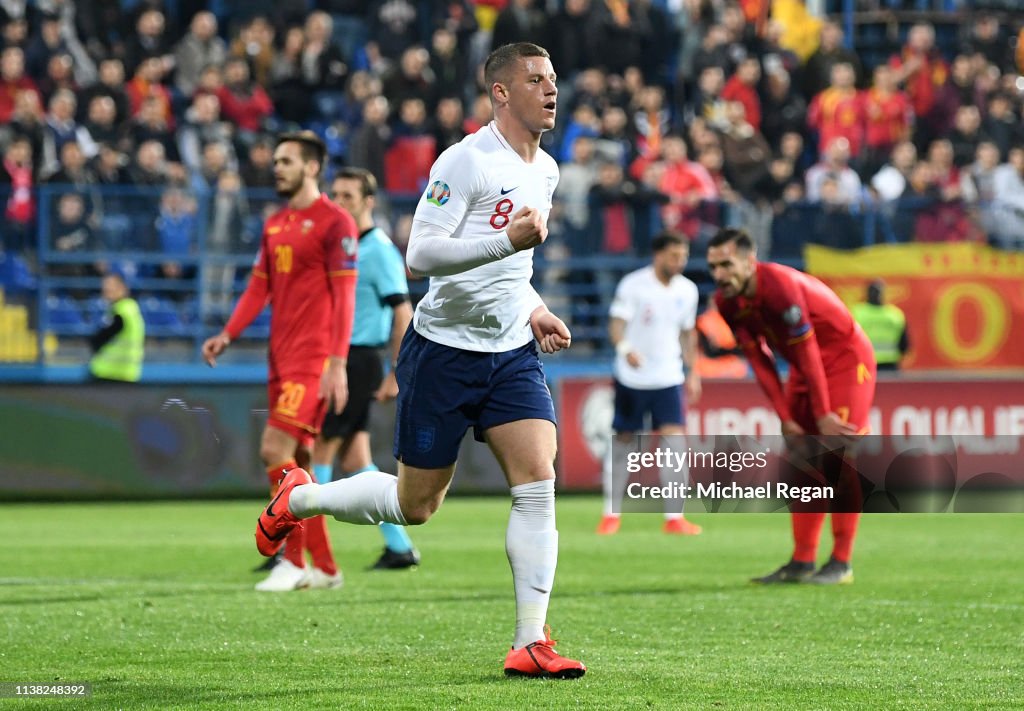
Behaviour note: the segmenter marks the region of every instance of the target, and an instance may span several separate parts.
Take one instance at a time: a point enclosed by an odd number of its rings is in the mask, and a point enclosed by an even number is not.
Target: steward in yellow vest
[[[126,382],[136,382],[140,381],[144,354],[145,324],[137,303],[131,296],[122,275],[110,273],[103,277],[102,296],[110,303],[109,322],[89,339],[94,353],[89,365],[92,375],[98,379]]]
[[[885,303],[885,284],[879,279],[869,284],[865,303],[855,304],[850,312],[866,333],[874,349],[878,370],[898,370],[903,357],[909,349],[905,315],[899,307]]]

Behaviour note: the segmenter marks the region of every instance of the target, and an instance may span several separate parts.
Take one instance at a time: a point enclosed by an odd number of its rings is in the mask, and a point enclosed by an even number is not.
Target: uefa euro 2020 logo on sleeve
[[[427,202],[440,207],[446,204],[450,198],[451,194],[450,187],[444,182],[439,180],[432,183],[428,188],[426,194]]]

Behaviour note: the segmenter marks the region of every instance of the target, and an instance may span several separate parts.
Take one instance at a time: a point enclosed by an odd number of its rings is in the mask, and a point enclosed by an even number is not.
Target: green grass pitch
[[[781,515],[703,515],[704,536],[673,539],[660,534],[660,516],[628,515],[618,536],[595,537],[600,502],[591,496],[559,499],[560,562],[549,618],[561,651],[585,661],[590,671],[577,681],[505,679],[501,668],[515,617],[504,543],[508,499],[450,499],[430,524],[412,531],[425,563],[414,571],[364,573],[383,545],[375,529],[331,523],[332,536],[347,579],[343,590],[271,594],[255,592],[253,529],[260,502],[27,505],[0,506],[1,682],[91,681],[94,695],[82,701],[0,699],[0,708],[255,709],[764,709],[1023,708],[1024,517],[1008,515],[874,515],[863,519],[855,559],[856,584],[839,588],[751,586],[745,580],[781,564],[789,554],[788,518]],[[825,532],[821,556],[827,556],[830,536]]]

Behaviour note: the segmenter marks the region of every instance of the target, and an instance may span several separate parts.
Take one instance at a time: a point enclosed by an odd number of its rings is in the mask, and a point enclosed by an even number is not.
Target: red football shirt
[[[864,95],[866,129],[865,140],[868,147],[887,149],[909,136],[913,114],[909,100],[903,92],[898,91],[888,94],[883,94],[875,89],[870,89]]]
[[[272,372],[321,372],[327,356],[347,357],[354,311],[358,229],[350,214],[322,195],[308,208],[298,210],[287,207],[273,214],[265,223],[261,244],[248,286],[226,327],[229,336],[234,340],[267,303],[271,304],[269,359]]]
[[[758,378],[783,421],[793,419],[776,370],[772,349],[786,359],[791,366],[790,386],[792,390],[809,392],[813,413],[816,419],[832,411],[826,373],[848,369],[848,357],[853,353],[870,356],[872,352],[870,343],[838,296],[818,279],[792,268],[774,263],[758,262],[756,274],[756,295],[751,298],[740,296],[725,299],[719,291],[715,296],[718,308],[744,350]]]

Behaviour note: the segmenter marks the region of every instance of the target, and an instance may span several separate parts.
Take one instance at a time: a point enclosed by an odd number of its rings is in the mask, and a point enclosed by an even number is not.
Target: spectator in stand
[[[383,81],[383,93],[393,104],[400,104],[407,98],[421,98],[429,108],[433,109],[437,89],[435,76],[430,68],[430,56],[426,49],[418,45],[412,45],[402,52],[398,65]]]
[[[587,33],[590,55],[598,67],[610,73],[621,74],[627,67],[648,65],[646,53],[657,54],[654,44],[654,33],[647,4],[617,0],[594,3],[588,20]]]
[[[245,155],[246,160],[240,171],[240,178],[245,188],[252,189],[257,188],[268,189],[274,187],[273,160],[274,143],[268,137],[262,136],[256,141]]]
[[[695,118],[700,118],[707,122],[709,128],[721,130],[727,126],[728,122],[726,115],[726,102],[721,95],[725,83],[723,70],[716,66],[710,66],[702,70],[699,76],[697,90],[685,106],[684,113]]]
[[[37,83],[39,90],[47,100],[60,89],[66,89],[76,94],[81,90],[73,75],[73,60],[70,54],[63,52],[52,55],[47,65],[45,76],[41,77]]]
[[[883,165],[897,143],[909,138],[912,130],[913,112],[910,102],[906,94],[898,89],[893,70],[888,65],[880,65],[875,68],[873,86],[863,93],[865,129],[865,150],[860,162],[862,175],[872,175]]]
[[[530,42],[545,47],[550,44],[549,21],[543,5],[535,0],[509,0],[508,4],[497,16],[493,30],[491,46],[495,49],[504,45],[520,42]]]
[[[199,94],[194,98],[190,107],[185,113],[183,124],[177,133],[177,152],[185,166],[192,172],[199,169],[203,147],[210,143],[220,143],[231,145],[234,133],[232,125],[221,119],[219,98],[211,94]]]
[[[34,159],[33,171],[36,175],[40,174],[45,133],[46,131],[45,116],[38,102],[38,94],[31,92],[21,92],[16,97],[14,111],[6,124],[0,124],[0,146],[5,146],[16,138],[23,138],[29,141]]]
[[[274,107],[269,97],[262,87],[251,79],[247,61],[237,57],[233,57],[227,61],[224,70],[224,84],[217,93],[220,103],[222,116],[238,128],[238,138],[245,144],[251,144],[267,118],[273,114]]]
[[[81,195],[69,192],[61,194],[57,201],[57,208],[52,230],[53,238],[51,248],[61,255],[71,255],[77,252],[88,252],[100,249],[94,230],[94,220],[86,208],[85,202]],[[48,275],[62,277],[97,277],[103,274],[105,265],[101,262],[88,263],[52,263],[47,266]],[[89,296],[71,289],[71,294],[77,298]]]
[[[600,121],[600,130],[595,143],[595,150],[601,160],[612,160],[624,166],[628,165],[634,157],[633,148],[635,142],[628,132],[629,127],[626,113],[621,107],[612,105],[605,108]]]
[[[122,133],[117,121],[117,110],[116,105],[111,97],[103,95],[95,95],[91,99],[87,108],[86,118],[83,124],[93,139],[97,144],[108,143],[116,143],[120,138]]]
[[[597,62],[590,54],[590,42],[588,36],[589,21],[594,11],[594,0],[566,0],[555,14],[549,21],[551,40],[550,48],[553,63],[563,75],[570,79],[583,70],[595,66]]]
[[[928,151],[927,159],[933,170],[933,176],[940,190],[943,200],[949,202],[961,201],[968,204],[974,204],[977,200],[977,195],[973,183],[966,172],[961,170],[954,162],[953,144],[947,139],[939,139],[930,144]]]
[[[200,11],[193,16],[188,32],[174,47],[175,75],[174,85],[183,97],[191,97],[197,89],[200,75],[205,66],[223,64],[227,57],[227,48],[223,40],[217,36],[218,27],[216,18],[210,11]]]
[[[807,130],[806,120],[808,108],[807,100],[793,88],[790,74],[784,70],[770,71],[765,78],[765,94],[763,104],[762,134],[772,147],[777,149],[784,133],[791,131],[802,133]]]
[[[979,72],[971,58],[965,55],[959,55],[954,58],[950,68],[950,75],[944,93],[954,96],[958,105],[984,105],[986,94],[979,90],[978,76]]]
[[[979,209],[979,219],[982,227],[988,235],[998,234],[999,230],[993,206],[996,194],[995,181],[999,164],[999,149],[992,141],[982,141],[977,148],[975,161],[966,170],[978,195]]]
[[[563,131],[561,148],[556,156],[558,160],[564,162],[572,155],[572,148],[575,141],[581,136],[596,138],[600,129],[600,120],[593,106],[588,103],[582,103],[577,106]]]
[[[1015,109],[1012,101],[1005,93],[995,93],[988,100],[986,116],[982,123],[982,131],[996,143],[1000,150],[1001,157],[1007,157],[1012,147],[1024,143],[1024,127],[1021,122],[1021,117]]]
[[[4,48],[13,47],[17,47],[23,50],[27,49],[29,42],[29,29],[27,20],[23,17],[11,17],[5,22],[0,21],[0,47]]]
[[[36,205],[34,194],[33,158],[31,145],[28,140],[22,137],[16,137],[5,147],[0,165],[0,186],[6,188],[7,202],[4,211],[4,218],[0,226],[0,251],[19,252],[26,248],[33,248],[30,238],[31,228],[36,215]]]
[[[312,12],[306,21],[304,28],[304,44],[301,57],[302,77],[304,86],[311,92],[342,92],[349,74],[349,68],[340,47],[333,40],[333,22],[330,15],[324,12]]]
[[[671,134],[664,139],[662,154],[665,170],[658,190],[668,196],[669,202],[661,210],[662,220],[665,228],[683,233],[692,240],[697,236],[700,226],[700,206],[702,201],[717,199],[717,191],[710,177],[701,165],[688,160],[686,144],[681,136]]]
[[[166,185],[169,179],[169,170],[163,146],[159,141],[148,141],[137,147],[134,162],[128,170],[131,184],[141,187],[153,187]]]
[[[803,71],[802,89],[805,96],[813,98],[833,85],[833,68],[838,64],[848,64],[853,73],[852,87],[862,85],[863,77],[863,68],[859,57],[856,52],[844,46],[844,33],[838,22],[830,20],[822,23],[820,45],[807,61]]]
[[[5,47],[0,55],[0,124],[5,124],[9,122],[14,112],[15,104],[18,94],[28,92],[36,94],[37,98],[41,98],[36,84],[25,72],[24,53],[20,47]]]
[[[865,121],[864,105],[862,98],[854,85],[855,76],[853,67],[849,63],[842,62],[833,64],[831,86],[813,97],[808,114],[808,125],[818,133],[819,141],[819,151],[823,153],[837,138],[845,138],[849,147],[850,156],[855,159],[859,157],[862,146]]]
[[[891,203],[898,199],[904,192],[910,175],[917,161],[917,149],[911,140],[904,140],[897,143],[892,150],[889,162],[882,167],[871,179],[871,187],[880,200],[885,203]]]
[[[480,4],[466,0],[449,0],[445,2],[435,2],[432,20],[432,27],[436,29],[442,28],[454,34],[457,47],[464,56],[468,55],[470,45],[480,28],[476,15],[476,10]]]
[[[462,127],[464,118],[461,102],[457,97],[445,97],[439,101],[435,113],[433,125],[433,134],[435,141],[436,152],[439,154],[451,146],[461,141],[466,135]]]
[[[114,144],[106,143],[100,143],[99,152],[93,163],[93,168],[98,184],[105,186],[119,186],[128,185],[133,182],[127,167],[129,161],[126,155],[119,150]]]
[[[656,155],[660,152],[662,139],[671,129],[671,112],[665,105],[665,99],[664,90],[658,86],[644,86],[638,92],[635,98],[636,108],[632,117],[632,133],[635,137],[636,145],[636,152],[644,156]]]
[[[598,163],[595,156],[594,139],[588,136],[580,136],[573,144],[571,161],[559,165],[560,174],[559,185],[554,198],[558,214],[562,217],[565,241],[572,253],[576,255],[585,254],[584,248],[589,218],[589,199],[590,191],[597,179]]]
[[[419,30],[419,4],[408,0],[374,0],[367,12],[369,19],[369,39],[383,58],[395,61],[407,47],[420,41]]]
[[[981,115],[976,105],[966,105],[958,108],[954,121],[954,128],[948,137],[953,149],[953,159],[956,166],[961,168],[968,165],[974,161],[978,145],[987,138],[981,130]]]
[[[747,119],[745,105],[735,100],[727,105],[727,113],[729,120],[728,128],[721,133],[722,154],[724,158],[725,172],[729,182],[747,199],[752,199],[754,192],[754,187],[764,176],[771,153],[771,149],[764,137]]]
[[[96,76],[96,67],[73,35],[69,36],[70,41],[62,36],[62,25],[60,16],[53,14],[42,14],[37,32],[29,43],[25,52],[26,71],[29,76],[39,78],[46,75],[48,66],[53,56],[60,54],[73,55],[80,66],[76,67],[76,78],[79,84],[93,83]]]
[[[470,114],[465,121],[463,127],[467,134],[475,133],[492,120],[493,116],[493,112],[488,95],[480,92],[472,102]]]
[[[274,26],[263,15],[256,15],[243,25],[236,39],[230,45],[230,56],[245,59],[251,69],[252,77],[262,86],[269,86],[271,80],[270,76],[275,56],[274,42],[275,34]]]
[[[739,64],[735,73],[726,83],[722,91],[721,96],[725,101],[741,103],[744,107],[746,120],[756,131],[760,132],[762,116],[760,99],[758,95],[758,85],[761,79],[761,68],[759,60],[755,57],[747,57]]]
[[[362,122],[363,107],[368,98],[382,94],[382,82],[368,72],[361,70],[352,73],[348,82],[345,95],[338,109],[338,119],[348,127],[350,132],[358,128]]]
[[[799,132],[788,132],[782,135],[779,146],[779,155],[790,162],[793,166],[794,176],[802,185],[807,170],[811,164],[809,153],[806,149],[803,134]]]
[[[465,58],[460,51],[456,43],[456,34],[448,29],[443,27],[435,30],[432,37],[431,50],[429,54],[429,67],[434,79],[434,90],[437,96],[465,98],[468,70]]]
[[[1010,149],[1008,162],[996,169],[993,182],[994,201],[993,206],[993,214],[996,226],[993,242],[998,246],[1008,249],[1024,250],[1024,148],[1018,146]]]
[[[161,67],[161,76],[167,76],[174,69],[175,61],[172,44],[166,32],[166,20],[164,15],[159,9],[146,9],[139,14],[135,27],[135,32],[130,35],[125,45],[125,66],[128,73],[135,73],[140,64],[148,59],[155,58],[159,60]]]
[[[392,140],[403,138],[416,138],[431,135],[433,130],[424,100],[416,97],[408,97],[401,101],[396,119],[392,127]]]
[[[168,259],[160,264],[157,276],[167,279],[193,279],[196,272],[195,266],[182,264],[179,259],[194,253],[198,228],[197,207],[195,199],[179,188],[170,188],[161,195],[159,215],[156,220],[155,226],[160,253]],[[177,296],[185,297],[183,292],[172,292]]]
[[[136,146],[151,140],[160,142],[169,160],[179,161],[178,149],[175,132],[168,123],[164,107],[160,99],[154,96],[149,96],[143,100],[138,113],[123,128],[123,143],[127,146]]]
[[[301,27],[290,27],[285,33],[282,49],[274,56],[269,73],[269,95],[276,110],[277,116],[285,122],[300,123],[308,118],[311,112],[312,98],[304,84],[302,72],[302,59],[305,40],[305,33]]]
[[[849,165],[851,154],[849,143],[844,137],[838,137],[833,139],[825,148],[820,162],[808,170],[806,176],[806,193],[808,202],[823,202],[823,187],[828,180],[835,181],[835,191],[831,199],[832,203],[853,206],[860,202],[862,185],[859,176]]]
[[[1002,33],[998,19],[992,14],[979,14],[970,24],[970,33],[963,44],[962,51],[966,54],[981,54],[990,63],[1002,70],[1012,70],[1014,66],[1009,39]]]
[[[382,96],[376,96],[367,100],[364,106],[363,122],[350,141],[348,158],[350,165],[369,170],[381,185],[385,184],[384,156],[393,136],[388,121],[390,109],[387,99]]]
[[[73,141],[78,143],[87,157],[90,158],[96,155],[98,148],[86,128],[75,121],[76,105],[75,94],[66,90],[59,90],[49,101],[49,111],[46,116],[43,138],[43,154],[40,175],[44,178],[59,169],[59,157],[64,144]]]
[[[729,36],[724,26],[720,24],[711,24],[702,39],[700,47],[695,51],[692,63],[692,76],[699,78],[706,69],[713,67],[720,69],[724,73],[732,69],[728,43]]]
[[[896,81],[904,86],[918,121],[915,138],[919,146],[928,144],[932,139],[945,133],[949,126],[948,108],[940,100],[940,95],[949,75],[949,69],[935,45],[934,27],[927,23],[919,23],[911,27],[905,44],[899,55],[893,56],[889,62],[895,71]]]
[[[115,103],[115,124],[119,124],[128,119],[131,114],[131,105],[125,87],[125,76],[123,63],[119,59],[109,58],[101,61],[99,65],[99,81],[94,84],[83,89],[79,94],[80,106],[87,109],[95,96],[108,96]]]
[[[146,99],[156,99],[159,104],[159,112],[173,131],[174,125],[174,118],[171,93],[167,87],[163,85],[163,79],[166,74],[162,60],[158,57],[151,57],[142,59],[134,75],[125,88],[129,103],[130,119],[138,116]]]

